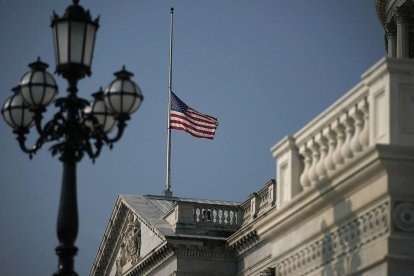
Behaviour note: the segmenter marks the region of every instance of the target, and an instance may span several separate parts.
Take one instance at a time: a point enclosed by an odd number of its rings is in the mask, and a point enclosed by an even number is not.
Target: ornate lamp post
[[[78,275],[74,270],[74,257],[78,251],[74,244],[78,231],[78,218],[76,184],[76,165],[86,153],[93,160],[97,159],[104,144],[112,146],[122,135],[131,114],[139,108],[143,99],[139,86],[130,79],[134,75],[124,69],[115,73],[116,79],[110,83],[106,89],[93,94],[94,99],[91,103],[77,96],[77,84],[79,80],[91,74],[91,68],[96,32],[99,26],[98,19],[92,20],[89,12],[79,5],[77,0],[73,0],[73,4],[68,7],[63,16],[53,15],[51,26],[53,30],[56,65],[56,73],[68,81],[67,96],[54,99],[58,92],[58,88],[52,75],[46,71],[48,65],[39,59],[33,63],[29,64],[30,70],[22,78],[18,86],[12,89],[13,95],[7,99],[1,111],[5,120],[13,129],[22,151],[28,154],[30,158],[46,143],[52,143],[51,148],[52,155],[59,155],[59,159],[63,164],[63,178],[57,225],[57,235],[60,242],[56,249],[59,260],[58,270],[54,275]],[[43,122],[43,114],[49,104],[53,102],[58,110],[49,122]],[[32,147],[27,147],[25,141],[31,127],[35,127],[39,137]],[[107,134],[114,129],[116,124],[117,132],[111,137]]]

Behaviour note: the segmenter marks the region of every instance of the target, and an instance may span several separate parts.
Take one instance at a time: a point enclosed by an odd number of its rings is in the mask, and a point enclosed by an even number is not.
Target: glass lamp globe
[[[104,98],[106,106],[116,115],[122,117],[127,117],[134,112],[139,108],[143,100],[143,96],[141,90],[137,84],[130,79],[134,75],[125,69],[125,66],[121,71],[114,73],[116,79],[109,84],[105,90],[105,94]]]
[[[1,111],[4,119],[8,125],[10,125],[13,129],[18,131],[21,130],[27,131],[34,123],[34,114],[27,105],[24,101],[22,97],[19,93],[19,87],[13,88],[14,94],[6,100]]]
[[[113,114],[106,106],[104,100],[104,94],[102,90],[101,90],[94,94],[93,93],[94,101],[90,105],[86,107],[84,111],[87,116],[93,116],[95,123],[93,120],[89,119],[86,120],[86,124],[91,130],[96,131],[96,123],[104,133],[109,133],[114,128],[116,121]]]
[[[32,108],[40,108],[46,106],[52,102],[58,92],[58,88],[54,79],[52,75],[45,70],[49,65],[40,61],[40,57],[36,62],[29,64],[31,71],[27,72],[22,78],[20,82],[20,94],[27,105]]]

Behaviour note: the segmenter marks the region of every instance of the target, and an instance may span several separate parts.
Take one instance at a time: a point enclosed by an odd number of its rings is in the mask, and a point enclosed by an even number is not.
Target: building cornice
[[[241,255],[246,252],[252,248],[260,242],[259,238],[255,230],[253,230],[246,232],[242,233],[238,233],[239,235],[238,239],[233,240],[229,246],[230,249],[234,251],[237,255]]]
[[[404,198],[399,197],[398,200],[390,201],[390,193],[394,187],[386,179],[399,173],[399,166],[407,166],[414,163],[414,151],[412,147],[392,145],[383,145],[379,144],[372,147],[356,158],[354,162],[345,167],[325,183],[319,183],[314,187],[299,194],[285,205],[253,223],[250,229],[257,231],[258,238],[264,242],[274,241],[278,237],[283,237],[288,230],[297,228],[310,217],[318,216],[330,208],[339,199],[348,198],[357,191],[366,189],[370,179],[381,184],[374,190],[370,190],[371,201],[360,200],[358,204],[354,200],[350,212],[351,213],[336,217],[335,221],[327,222],[323,232],[312,233],[285,249],[278,247],[275,259],[279,275],[303,275],[308,274],[350,252],[355,250],[380,238],[391,235],[392,231],[398,235],[414,232],[414,224],[412,218],[414,203],[410,197]]]
[[[133,267],[130,271],[125,274],[127,276],[135,276],[144,275],[174,255],[174,251],[172,247],[166,243],[161,244],[159,247],[149,254],[144,258],[140,260],[138,264]]]
[[[169,243],[165,242],[152,252],[143,259],[140,260],[138,264],[125,273],[126,276],[132,276],[145,275],[173,256],[177,258],[197,258],[210,259],[216,261],[234,260],[234,255],[233,251],[227,249],[222,246],[206,246],[202,244],[198,246],[191,244],[185,244],[177,243],[179,244]]]
[[[234,260],[234,255],[232,251],[227,249],[223,250],[223,246],[218,248],[201,246],[197,247],[181,246],[180,247],[175,248],[174,253],[177,258],[183,257],[187,258],[189,257],[217,260]]]
[[[395,16],[397,9],[407,2],[409,2],[406,0],[376,0],[376,9],[379,20],[384,27],[393,20],[394,15]]]
[[[251,227],[256,231],[260,239],[266,240],[295,227],[305,219],[314,214],[314,210],[321,212],[330,206],[336,200],[339,195],[345,195],[363,187],[362,183],[367,183],[366,179],[373,178],[377,178],[388,173],[394,169],[389,161],[398,160],[406,162],[414,162],[414,152],[413,147],[377,144],[371,147],[359,155],[355,157],[354,161],[344,167],[334,175],[327,180],[316,185],[316,186],[304,191],[297,195],[279,209],[273,211],[257,220]],[[378,199],[387,195],[390,188],[385,186],[380,190],[373,191]],[[361,205],[357,206],[353,206],[353,208],[363,209],[368,204],[361,201]]]
[[[106,275],[108,272],[108,268],[110,268],[110,263],[111,259],[114,259],[113,255],[116,254],[116,245],[118,241],[121,234],[122,228],[127,217],[128,209],[122,201],[120,197],[118,197],[110,218],[110,221],[107,227],[100,245],[97,256],[96,256],[90,275]]]
[[[390,57],[385,57],[381,59],[362,75],[363,82],[361,82],[367,86],[372,85],[380,79],[385,77],[388,74],[405,75],[414,76],[414,59],[405,59]]]
[[[313,240],[295,251],[280,258],[276,263],[276,267],[277,275],[283,276],[288,275],[303,275],[308,274],[317,269],[328,264],[341,257],[385,235],[390,232],[389,201],[384,201],[370,210],[356,217],[349,220],[328,232],[322,233],[318,238]]]
[[[354,188],[355,179],[358,175],[361,179],[367,176],[358,173],[363,171],[366,174],[381,171],[382,166],[379,162],[375,162],[378,158],[378,153],[375,147],[371,147],[358,157],[351,163],[344,167],[337,174],[331,178],[329,182],[321,183],[317,186],[304,191],[294,197],[291,201],[286,203],[280,208],[257,220],[253,228],[257,231],[258,235],[261,239],[268,239],[285,231],[293,228],[299,223],[314,213],[314,210],[323,210],[326,206],[330,205],[331,201],[335,195],[345,193],[345,191]],[[349,181],[349,175],[353,175],[353,181]],[[370,170],[366,170],[367,167],[371,167]],[[342,183],[347,180],[348,179],[347,183]]]

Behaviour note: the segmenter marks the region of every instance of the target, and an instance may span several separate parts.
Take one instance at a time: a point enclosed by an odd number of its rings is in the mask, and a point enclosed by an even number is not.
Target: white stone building
[[[400,275],[414,275],[414,60],[408,58],[414,57],[414,2],[406,0],[377,0],[377,12],[386,32],[388,57],[382,59],[363,74],[361,82],[295,134],[278,142],[271,150],[276,162],[277,181],[271,180],[259,191],[242,203],[158,196],[119,195],[90,274],[99,276],[138,275]]]

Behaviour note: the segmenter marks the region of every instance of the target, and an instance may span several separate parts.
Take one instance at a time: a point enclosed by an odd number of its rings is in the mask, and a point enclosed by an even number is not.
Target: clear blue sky
[[[175,9],[174,64],[173,90],[182,100],[199,111],[216,116],[220,122],[215,140],[196,139],[183,132],[172,132],[172,189],[175,196],[242,201],[276,175],[275,164],[268,149],[285,136],[293,134],[342,95],[359,82],[361,74],[385,55],[383,30],[376,16],[374,0],[288,0],[226,0],[193,1],[177,0],[129,0],[111,1],[93,0],[79,2],[86,8],[90,9],[93,16],[101,15],[101,26],[98,32],[91,78],[80,81],[80,96],[90,99],[90,94],[114,79],[112,74],[124,65],[135,74],[134,80],[141,86],[145,99],[140,109],[133,117],[121,141],[111,151],[106,147],[94,166],[86,157],[78,166],[78,194],[80,218],[80,229],[77,243],[79,253],[75,260],[76,271],[81,275],[88,275],[118,194],[161,194],[165,183],[169,10],[172,5]],[[57,269],[57,258],[53,250],[58,243],[55,230],[62,173],[61,163],[49,154],[47,144],[31,161],[20,150],[10,128],[0,119],[0,174],[0,275],[51,275]],[[0,0],[0,61],[0,100],[4,101],[10,94],[10,90],[27,70],[27,64],[34,61],[38,56],[51,65],[50,71],[54,72],[54,61],[50,19],[53,9],[60,15],[71,2],[46,0],[42,1]],[[66,82],[57,76],[61,95],[65,94]],[[34,141],[34,134],[28,141]]]

